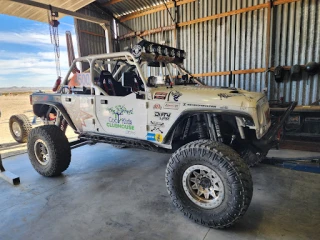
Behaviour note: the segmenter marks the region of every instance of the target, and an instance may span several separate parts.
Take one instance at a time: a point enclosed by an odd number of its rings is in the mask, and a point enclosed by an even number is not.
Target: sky
[[[16,86],[19,87],[52,87],[57,77],[54,51],[54,47],[51,43],[48,24],[21,18],[0,14],[0,88]],[[71,31],[73,38],[73,42],[76,58],[77,56],[77,46],[76,42],[73,18],[68,16],[59,20],[60,61],[62,77],[64,77],[68,70],[68,57],[67,53],[65,31]]]

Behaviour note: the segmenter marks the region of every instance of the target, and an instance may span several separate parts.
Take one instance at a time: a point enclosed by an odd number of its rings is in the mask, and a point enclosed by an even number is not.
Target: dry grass
[[[0,110],[2,115],[0,119],[0,152],[3,158],[21,153],[26,152],[26,144],[18,144],[12,137],[9,128],[9,120],[12,115],[21,114],[25,114],[32,122],[33,116],[32,107],[30,104],[29,95],[32,93],[28,92],[21,92],[8,95],[10,94],[2,94],[0,97]],[[69,139],[76,137],[71,128],[67,128],[67,132],[66,134]],[[35,127],[41,125],[41,121],[38,117],[37,124],[32,127]]]

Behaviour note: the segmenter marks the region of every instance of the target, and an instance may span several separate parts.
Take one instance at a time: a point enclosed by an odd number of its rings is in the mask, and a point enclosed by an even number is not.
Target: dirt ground
[[[5,95],[0,96],[0,109],[1,113],[0,124],[0,153],[3,159],[4,158],[21,153],[26,152],[26,144],[20,144],[15,141],[11,135],[9,128],[9,120],[12,115],[21,114],[25,114],[29,119],[31,123],[34,116],[32,110],[32,105],[30,105],[29,94],[27,93],[22,94],[10,95],[5,96]],[[76,135],[71,128],[67,128],[66,134],[69,140],[76,138]],[[41,119],[37,118],[36,123],[32,126],[35,127],[42,125]]]

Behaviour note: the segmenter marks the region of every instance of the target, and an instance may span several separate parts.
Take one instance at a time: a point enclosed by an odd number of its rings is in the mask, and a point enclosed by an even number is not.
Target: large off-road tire
[[[63,132],[57,126],[53,125],[45,125],[33,129],[30,133],[28,139],[28,152],[30,161],[36,171],[42,175],[48,177],[60,175],[64,171],[68,168],[71,160],[71,153],[70,146],[68,140]]]
[[[208,140],[199,140],[187,144],[178,149],[172,156],[168,163],[165,176],[168,192],[174,204],[185,216],[202,225],[214,228],[226,228],[231,226],[245,214],[251,201],[253,192],[253,187],[251,175],[248,167],[236,152],[231,148],[221,143]]]
[[[112,144],[113,147],[120,149],[126,148],[129,146],[122,144]]]
[[[18,114],[20,115],[12,115],[9,120],[9,126],[10,132],[13,138],[19,143],[26,143],[28,138],[28,135],[32,129],[32,126],[27,116],[23,114]]]

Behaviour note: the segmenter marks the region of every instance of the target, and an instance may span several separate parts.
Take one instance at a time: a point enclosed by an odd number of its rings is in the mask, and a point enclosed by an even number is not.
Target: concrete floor
[[[251,205],[243,219],[235,226],[226,230],[217,230],[205,228],[190,221],[174,208],[167,193],[164,181],[164,174],[169,155],[133,149],[116,149],[108,145],[98,144],[94,146],[86,146],[73,150],[71,165],[63,176],[55,178],[46,178],[39,175],[33,169],[26,154],[3,160],[7,169],[20,176],[22,185],[13,187],[0,179],[0,240],[21,239],[124,239],[227,239],[319,239],[320,231],[320,175],[283,169],[262,164],[252,169],[254,184],[254,193]],[[296,156],[295,152],[287,152],[286,155]],[[278,154],[273,152],[273,157]]]

